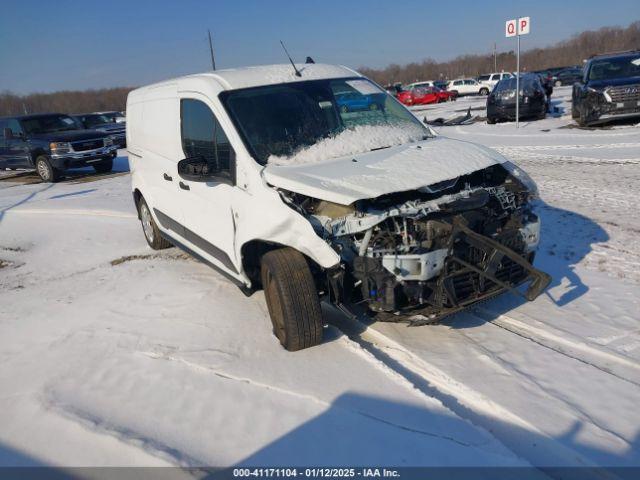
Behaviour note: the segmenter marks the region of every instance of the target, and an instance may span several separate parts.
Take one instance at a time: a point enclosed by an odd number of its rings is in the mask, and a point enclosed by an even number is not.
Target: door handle
[[[182,182],[181,180],[179,183],[180,188],[184,190],[190,190],[190,187]]]
[[[166,173],[164,173],[163,176],[164,180],[168,181],[172,181],[172,177],[170,176]]]

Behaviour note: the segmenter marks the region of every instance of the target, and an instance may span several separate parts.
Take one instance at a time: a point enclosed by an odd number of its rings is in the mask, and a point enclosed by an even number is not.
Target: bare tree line
[[[625,28],[617,27],[605,27],[595,31],[585,31],[555,45],[550,47],[533,49],[523,52],[521,59],[522,70],[528,71],[581,64],[583,60],[594,54],[611,51],[640,49],[640,20]],[[61,91],[50,93],[36,93],[22,96],[6,91],[0,94],[0,116],[44,112],[81,113],[97,111],[125,110],[127,93],[134,87],[116,87],[118,88],[78,91]],[[392,64],[383,69],[372,69],[365,67],[358,69],[364,74],[382,84],[388,84],[398,82],[406,83],[425,79],[450,79],[462,76],[474,76],[494,70],[493,52],[483,55],[464,55],[447,62],[437,62],[431,59],[426,59],[419,63],[415,62],[404,65]],[[513,71],[516,64],[515,53],[511,51],[497,54],[496,62],[498,70]]]
[[[592,55],[607,52],[640,49],[640,21],[636,21],[626,28],[616,27],[606,27],[593,31],[585,31],[553,46],[528,50],[521,53],[521,68],[524,72],[564,66],[581,65],[583,61]],[[404,65],[392,64],[382,69],[375,69],[361,67],[359,71],[383,85],[399,82],[406,83],[423,80],[451,79],[466,76],[475,76],[494,71],[494,61],[493,52],[482,55],[464,55],[447,62],[438,62],[428,58],[419,63],[415,62]],[[514,51],[497,53],[496,63],[498,71],[514,71],[516,67],[516,56]]]
[[[0,92],[0,116],[48,112],[71,113],[83,113],[99,111],[121,111],[125,109],[127,95],[133,87],[116,87],[118,88],[78,91],[61,91],[50,93],[37,93],[21,96],[8,92]]]

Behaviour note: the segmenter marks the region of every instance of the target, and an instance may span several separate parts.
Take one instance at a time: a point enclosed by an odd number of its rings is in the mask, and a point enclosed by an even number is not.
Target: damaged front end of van
[[[538,195],[536,186],[524,172],[510,162],[496,161],[484,168],[476,169],[479,160],[492,160],[490,150],[443,138],[432,138],[419,145],[354,157],[348,164],[351,171],[334,168],[330,179],[319,171],[303,167],[267,168],[267,179],[274,185],[283,185],[278,189],[285,202],[307,218],[315,230],[340,256],[340,265],[322,272],[323,290],[330,301],[344,311],[352,313],[362,304],[380,321],[408,321],[414,325],[437,322],[444,317],[505,292],[511,292],[533,301],[551,282],[550,276],[534,267],[533,262],[540,239],[540,220],[532,208]],[[390,191],[398,179],[403,178],[404,186],[421,181],[421,177],[438,180],[410,190]],[[461,154],[459,162],[439,157],[441,151]],[[383,194],[370,198],[363,198],[376,189]],[[423,158],[422,168],[416,167]]]

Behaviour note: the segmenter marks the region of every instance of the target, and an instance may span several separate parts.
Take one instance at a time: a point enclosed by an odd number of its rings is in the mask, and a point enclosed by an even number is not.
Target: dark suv
[[[0,169],[34,168],[44,182],[55,182],[67,168],[93,166],[98,173],[111,172],[117,148],[107,133],[93,130],[79,129],[75,120],[68,115],[60,114],[40,114],[32,115],[0,118]]]
[[[516,114],[516,76],[499,81],[490,94],[487,99],[487,123],[492,124],[504,120],[515,120]],[[549,100],[547,96],[538,74],[523,74],[520,79],[520,94],[519,115],[520,119],[535,117],[539,119],[545,118]]]
[[[590,58],[585,66],[583,79],[574,85],[572,95],[572,117],[582,126],[604,122],[610,120],[640,116],[640,51],[631,51],[623,53],[600,55]]]

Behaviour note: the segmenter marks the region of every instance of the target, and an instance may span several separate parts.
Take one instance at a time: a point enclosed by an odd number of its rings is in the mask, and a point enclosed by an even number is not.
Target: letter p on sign
[[[530,17],[522,17],[518,19],[518,35],[530,34]]]
[[[516,33],[517,27],[517,20],[513,19],[511,20],[506,21],[505,27],[505,31],[506,37],[511,37],[516,36],[517,32]]]

